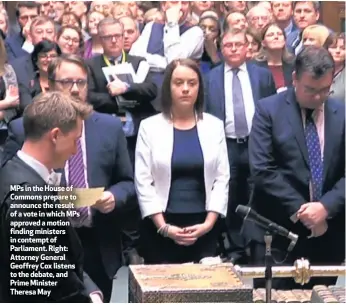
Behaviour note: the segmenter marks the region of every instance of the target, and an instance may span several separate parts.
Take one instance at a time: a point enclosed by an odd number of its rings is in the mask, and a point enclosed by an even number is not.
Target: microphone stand
[[[264,238],[265,244],[265,279],[266,299],[266,303],[271,303],[272,287],[272,278],[273,280],[272,271],[272,252],[271,248],[272,240],[272,235],[267,231]]]

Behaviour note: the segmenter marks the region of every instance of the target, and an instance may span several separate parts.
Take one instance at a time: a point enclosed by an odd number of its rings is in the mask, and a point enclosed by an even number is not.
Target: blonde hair
[[[34,98],[33,102],[26,107],[23,114],[23,122],[26,139],[34,140],[38,140],[43,137],[46,133],[55,128],[59,128],[63,133],[67,133],[76,128],[78,119],[86,120],[92,111],[92,107],[88,104],[79,102],[78,100],[62,92],[56,92],[48,92],[42,93]]]
[[[306,37],[310,36],[314,37],[317,41],[318,42],[318,46],[328,48],[330,43],[331,45],[333,41],[333,40],[328,28],[323,25],[317,24],[313,25],[311,25],[305,28],[302,34],[302,39],[306,38]],[[331,40],[329,43],[329,39]],[[328,45],[325,44],[327,43]]]

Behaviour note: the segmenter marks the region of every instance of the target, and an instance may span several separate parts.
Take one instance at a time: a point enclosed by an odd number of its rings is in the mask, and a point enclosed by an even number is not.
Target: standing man
[[[248,137],[251,130],[252,120],[255,110],[255,106],[260,99],[276,93],[274,81],[271,74],[268,70],[251,63],[246,63],[246,56],[248,48],[248,43],[245,31],[233,30],[231,29],[223,34],[221,42],[221,49],[225,63],[211,70],[206,81],[206,111],[224,121],[230,168],[230,190],[228,212],[226,220],[227,229],[230,245],[230,256],[234,262],[240,259],[239,263],[246,263],[246,256],[245,252],[246,242],[240,232],[242,224],[242,220],[234,213],[238,204],[247,205],[252,190],[249,176],[248,142]]]
[[[151,103],[157,95],[157,88],[152,79],[148,64],[144,58],[127,54],[124,49],[124,27],[121,21],[111,18],[104,18],[98,25],[98,32],[100,36],[104,54],[94,57],[89,62],[90,72],[89,83],[89,92],[90,102],[96,111],[117,115],[121,119],[126,137],[131,161],[134,166],[134,156],[139,125],[142,119],[146,118],[156,113]],[[130,63],[135,73],[147,68],[148,74],[138,83],[127,81],[116,77],[113,81],[108,82],[101,68],[126,63]],[[138,208],[123,217],[125,227],[131,227],[131,232],[125,233],[129,242],[124,242],[126,253],[133,253],[133,255],[137,255],[134,250],[136,242],[139,236],[138,229],[140,218],[140,213]],[[131,257],[126,257],[127,261],[133,261]]]
[[[286,41],[286,45],[289,51],[297,55],[302,49],[303,47],[302,34],[305,28],[311,25],[317,24],[320,16],[319,10],[320,8],[320,1],[293,1],[293,16],[294,22],[297,28],[296,30],[290,33],[287,37]]]
[[[27,55],[29,53],[23,48],[26,38],[24,35],[23,30],[27,25],[27,23],[29,27],[33,19],[39,16],[39,4],[34,1],[21,1],[17,3],[16,11],[16,15],[20,28],[20,32],[12,35],[9,35],[6,40],[6,49],[8,60],[9,62],[17,58]]]
[[[102,295],[97,287],[83,271],[83,250],[75,230],[69,225],[58,227],[66,233],[58,235],[55,247],[67,247],[64,261],[59,261],[59,264],[72,264],[76,267],[68,270],[68,277],[57,277],[56,274],[63,271],[52,267],[48,270],[55,275],[54,279],[58,285],[50,287],[50,296],[17,294],[13,293],[10,288],[24,291],[9,282],[16,277],[10,277],[10,271],[18,275],[22,269],[10,269],[11,262],[19,265],[28,261],[24,259],[14,260],[11,257],[14,253],[23,257],[28,255],[37,257],[39,268],[35,274],[48,272],[42,266],[53,265],[54,259],[48,259],[58,254],[50,250],[46,251],[22,252],[15,252],[10,249],[10,238],[13,227],[11,223],[17,221],[22,223],[21,228],[26,231],[54,230],[58,228],[48,225],[49,221],[64,221],[68,223],[68,217],[42,217],[58,210],[43,207],[43,200],[31,199],[18,200],[13,197],[21,196],[29,198],[54,196],[55,192],[45,191],[12,191],[10,186],[19,185],[27,190],[35,186],[42,187],[53,183],[57,174],[52,170],[63,167],[65,163],[77,150],[76,144],[82,133],[83,122],[91,112],[91,107],[77,102],[72,98],[60,93],[54,92],[40,95],[26,109],[23,118],[25,137],[23,146],[12,159],[8,161],[0,171],[0,243],[1,247],[0,256],[0,301],[7,303],[20,303],[24,302],[37,303],[66,302],[90,303],[91,299],[95,302],[100,302]],[[43,244],[29,242],[21,242],[22,247],[39,248]],[[12,208],[13,204],[33,206],[41,205],[41,208]],[[50,199],[45,202],[54,206],[60,202]],[[42,238],[42,234],[33,233],[32,239]],[[30,277],[30,280],[43,280],[38,275]],[[37,221],[41,221],[39,226],[32,227]],[[25,290],[36,290],[32,285]],[[20,217],[19,213],[25,216]],[[43,225],[45,221],[47,225]],[[46,257],[43,261],[42,257]]]
[[[89,209],[83,212],[85,217],[82,222],[74,224],[82,243],[85,255],[85,270],[102,291],[105,302],[109,302],[111,295],[113,278],[117,271],[122,265],[122,248],[119,224],[119,220],[127,209],[132,209],[128,205],[134,204],[135,190],[133,180],[133,172],[121,123],[119,119],[109,115],[93,112],[83,125],[82,138],[77,142],[78,148],[76,155],[68,160],[62,172],[62,184],[82,188],[104,187],[105,189],[100,199]],[[78,56],[65,54],[53,61],[48,70],[48,74],[50,90],[62,91],[79,99],[81,103],[87,104],[88,80],[88,68],[84,61]],[[5,159],[10,159],[22,145],[24,140],[23,119],[16,119],[9,124],[9,136],[4,148]]]
[[[307,47],[297,56],[293,76],[293,89],[262,100],[257,105],[249,145],[250,166],[255,188],[252,206],[258,213],[299,235],[298,242],[292,252],[287,253],[288,240],[275,236],[273,242],[273,253],[275,261],[281,261],[287,256],[285,264],[292,265],[295,260],[303,257],[309,260],[311,264],[330,265],[339,265],[345,260],[345,106],[343,102],[329,98],[335,68],[333,59],[327,50],[317,47]],[[265,246],[263,242],[265,231],[253,223],[245,225],[252,240],[251,245],[252,263],[256,265],[264,265]],[[273,289],[295,289],[296,285],[292,279],[273,279]],[[299,288],[310,289],[315,285],[334,285],[337,278],[312,278],[309,284]],[[256,287],[265,285],[262,280],[255,280]]]
[[[202,29],[188,21],[191,2],[187,1],[161,1],[161,8],[165,15],[165,24],[152,22],[148,23],[144,28],[139,38],[133,45],[129,54],[144,57],[150,65],[151,71],[155,72],[154,77],[154,81],[157,86],[160,94],[162,84],[164,71],[169,63],[176,59],[181,59],[188,58],[196,60],[200,60],[203,54],[204,40],[204,35]],[[160,109],[160,95],[159,93],[154,103],[156,109]]]

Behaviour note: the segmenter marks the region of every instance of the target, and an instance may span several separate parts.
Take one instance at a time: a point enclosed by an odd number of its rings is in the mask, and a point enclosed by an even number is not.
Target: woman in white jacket
[[[198,262],[204,258],[216,255],[219,231],[217,224],[218,218],[226,216],[228,199],[229,167],[223,123],[218,119],[203,112],[203,101],[204,95],[202,78],[198,66],[194,61],[187,59],[173,61],[167,68],[162,87],[162,113],[149,118],[142,121],[138,134],[135,163],[135,183],[141,212],[144,219],[141,234],[141,254],[147,264]]]

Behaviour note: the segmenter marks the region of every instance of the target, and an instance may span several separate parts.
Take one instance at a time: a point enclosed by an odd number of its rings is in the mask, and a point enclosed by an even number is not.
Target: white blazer
[[[158,114],[142,121],[139,128],[135,156],[135,185],[141,211],[143,218],[166,211],[169,196],[171,181],[171,162],[173,150],[174,134],[174,128],[172,122],[166,119],[162,114]],[[206,210],[216,212],[225,217],[227,213],[229,184],[230,174],[226,142],[223,122],[210,114],[204,113],[203,119],[198,121],[197,128],[200,143],[204,159],[204,174],[206,197]]]

